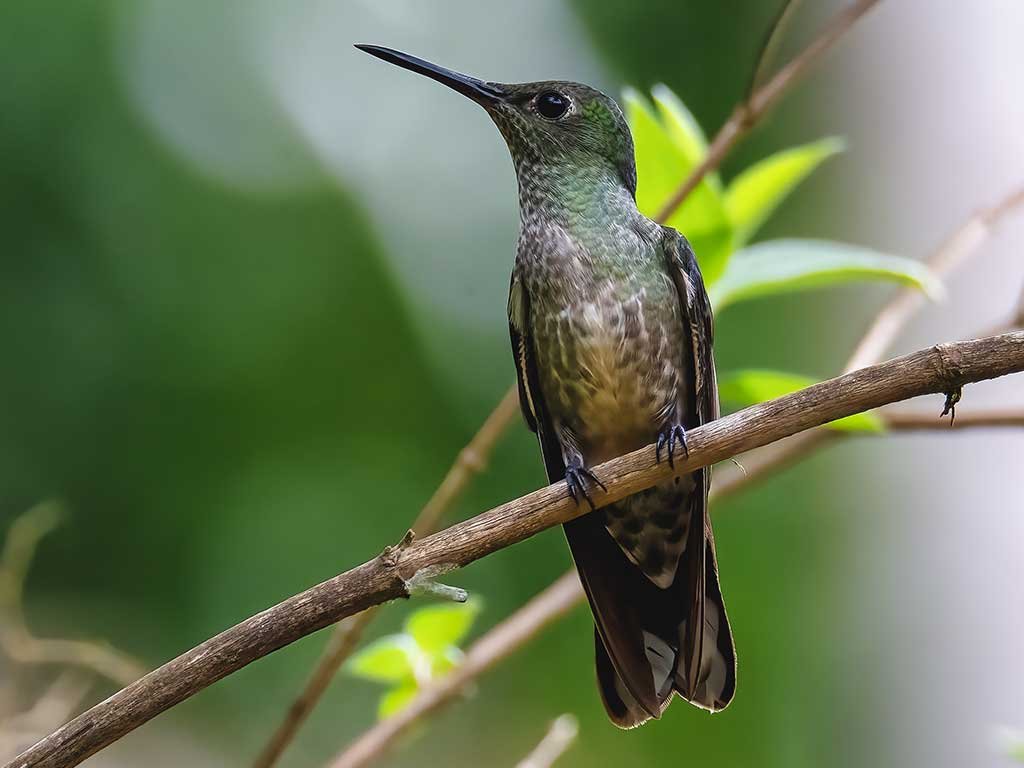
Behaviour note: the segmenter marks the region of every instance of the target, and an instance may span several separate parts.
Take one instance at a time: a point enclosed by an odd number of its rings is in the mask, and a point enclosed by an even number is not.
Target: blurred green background
[[[342,3],[68,2],[9,0],[0,6],[0,338],[4,352],[0,441],[0,528],[39,499],[60,498],[71,517],[39,550],[26,596],[31,624],[42,635],[100,638],[155,665],[272,603],[372,556],[399,538],[461,447],[514,378],[503,310],[517,224],[514,178],[499,136],[482,114],[443,89],[354,52],[352,42],[386,43],[493,80],[573,77],[608,90],[665,82],[681,95],[710,134],[740,96],[776,2],[574,0],[569,3]],[[857,505],[828,493],[832,470],[856,459],[846,448],[800,466],[715,511],[722,580],[739,651],[741,680],[735,705],[715,718],[679,703],[657,724],[626,734],[607,724],[594,686],[590,618],[581,607],[480,682],[474,697],[447,710],[389,765],[513,765],[562,711],[580,717],[580,741],[559,765],[855,766],[882,753],[888,714],[874,708],[867,669],[881,650],[849,638],[849,596],[839,574]],[[89,765],[246,765],[262,745],[324,645],[323,632],[254,664],[132,734]],[[823,375],[835,370],[885,289],[861,288],[747,304],[722,320],[716,345],[721,366],[767,366]],[[450,578],[486,601],[474,633],[497,623],[571,563],[556,529],[488,558]],[[319,765],[373,721],[378,689],[362,681],[339,679],[283,761],[286,766]],[[829,164],[795,194],[769,228],[770,235],[852,237],[855,225],[841,216],[842,180],[853,164],[871,162],[855,149]],[[462,518],[544,483],[534,438],[518,422],[453,515]],[[769,151],[845,130],[816,100],[824,94],[814,82],[802,88],[725,163],[725,176]],[[372,634],[395,631],[411,606],[390,606]],[[797,40],[826,15],[811,6],[793,32]],[[829,327],[829,311],[854,320]]]

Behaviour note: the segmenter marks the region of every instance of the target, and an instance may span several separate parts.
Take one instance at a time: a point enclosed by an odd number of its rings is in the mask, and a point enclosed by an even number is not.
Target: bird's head
[[[439,66],[402,52],[373,45],[356,45],[359,49],[393,64],[427,76],[466,96],[484,107],[505,138],[516,167],[521,173],[549,169],[568,168],[611,172],[633,196],[637,185],[632,137],[622,111],[613,99],[586,85],[564,81],[546,81],[512,84],[483,81]]]

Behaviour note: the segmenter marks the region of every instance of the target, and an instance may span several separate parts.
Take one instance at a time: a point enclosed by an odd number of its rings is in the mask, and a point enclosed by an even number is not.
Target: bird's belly
[[[542,386],[554,418],[572,430],[579,440],[583,455],[589,464],[601,462],[652,442],[668,407],[677,401],[679,377],[678,364],[679,342],[660,320],[645,316],[638,298],[623,301],[584,302],[550,314],[543,325],[548,332],[540,334],[538,355]]]

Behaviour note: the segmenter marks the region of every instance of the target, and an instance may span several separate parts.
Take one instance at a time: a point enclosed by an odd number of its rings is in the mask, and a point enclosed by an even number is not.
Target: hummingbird
[[[592,466],[655,442],[658,462],[686,454],[686,431],[719,417],[714,359],[712,310],[695,254],[683,235],[642,215],[635,202],[637,179],[633,141],[624,113],[612,98],[584,84],[556,80],[513,84],[479,80],[398,51],[374,45],[356,45],[362,51],[442,83],[483,107],[506,141],[518,179],[520,227],[508,301],[508,322],[523,417],[537,437],[549,482],[563,482],[576,504],[589,503],[591,511],[564,525],[564,531],[594,618],[597,683],[608,716],[617,727],[632,728],[661,715],[675,694],[712,713],[728,706],[736,688],[736,653],[720,587],[708,502],[710,467],[674,476],[658,485],[594,511],[590,492],[604,486]]]

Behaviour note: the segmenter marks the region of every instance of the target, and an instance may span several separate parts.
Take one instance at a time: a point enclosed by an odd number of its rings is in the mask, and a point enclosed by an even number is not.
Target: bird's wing
[[[508,315],[510,336],[516,369],[521,410],[528,427],[537,434],[548,479],[552,483],[564,478],[565,470],[561,450],[544,402],[535,357],[529,319],[530,303],[528,293],[515,268],[512,273],[508,304]]]
[[[705,533],[704,550],[698,557],[694,574],[693,627],[703,627],[703,632],[688,632],[690,639],[677,673],[677,690],[691,702],[712,710],[722,709],[730,702],[735,690],[735,651],[720,589],[713,534],[707,507],[711,470],[710,466],[695,473],[698,485],[691,499],[695,520],[702,520]],[[673,228],[664,227],[663,245],[668,269],[677,289],[690,342],[687,353],[692,356],[691,364],[694,380],[692,407],[699,425],[712,421],[720,416],[713,350],[713,312],[694,253],[685,238]]]

